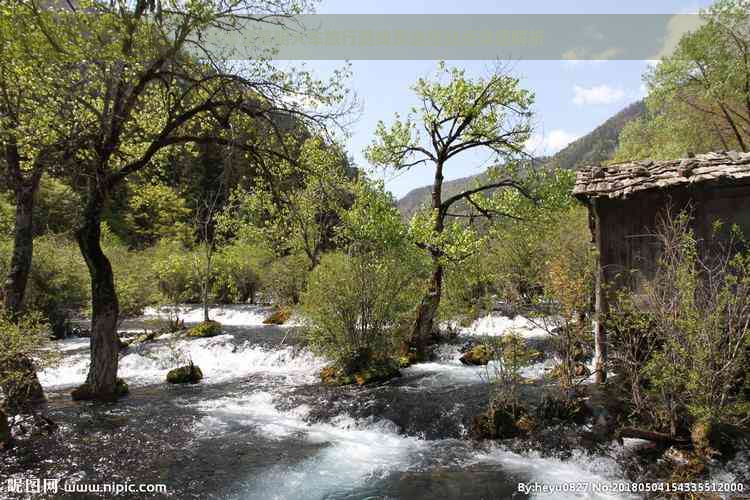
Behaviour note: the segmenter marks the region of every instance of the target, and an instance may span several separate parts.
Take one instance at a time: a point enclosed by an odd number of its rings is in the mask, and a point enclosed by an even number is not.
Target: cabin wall
[[[750,185],[731,184],[715,186],[708,188],[704,185],[668,190],[653,190],[636,193],[625,199],[600,198],[595,201],[595,208],[601,228],[596,232],[601,241],[597,241],[604,282],[609,286],[637,286],[637,281],[631,270],[638,270],[640,275],[647,279],[654,275],[659,255],[659,248],[655,234],[659,218],[668,208],[674,214],[686,208],[690,209],[692,215],[691,226],[699,242],[710,241],[715,221],[719,220],[726,224],[721,236],[727,238],[731,224],[737,224],[750,240]]]

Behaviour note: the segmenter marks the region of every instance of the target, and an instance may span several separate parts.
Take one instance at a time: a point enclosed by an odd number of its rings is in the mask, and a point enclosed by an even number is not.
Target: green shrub
[[[302,302],[305,315],[312,323],[309,338],[315,350],[327,356],[340,365],[344,365],[359,353],[366,352],[374,359],[392,356],[396,354],[418,299],[419,288],[415,286],[415,276],[402,255],[393,254],[380,257],[365,255],[355,256],[337,253],[326,255],[312,274]]]
[[[23,316],[16,322],[11,321],[0,314],[0,386],[4,394],[4,405],[11,415],[22,412],[25,405],[29,399],[41,395],[42,391],[35,376],[35,372],[54,365],[60,360],[59,352],[50,345],[49,338],[49,327],[40,313],[31,313]]]
[[[684,213],[676,217],[664,217],[658,229],[662,252],[654,278],[643,285],[642,292],[646,308],[653,313],[653,327],[659,347],[645,364],[645,373],[649,380],[649,391],[664,418],[663,424],[673,434],[688,427],[691,420],[737,423],[745,419],[750,409],[744,388],[748,372],[748,347],[750,343],[750,256],[747,252],[737,253],[734,244],[740,238],[735,234],[727,245],[718,240],[705,242],[701,250],[689,226],[689,216]]]
[[[213,337],[222,334],[222,326],[219,322],[210,320],[202,322],[190,329],[188,331],[186,335],[189,337],[201,337],[199,338]]]
[[[86,309],[90,299],[90,281],[87,269],[76,243],[62,236],[49,234],[35,239],[32,266],[25,297],[25,307],[28,312],[38,311],[43,314],[56,337],[65,336],[70,328],[69,322],[72,315]]]
[[[294,254],[275,259],[268,268],[266,278],[266,284],[264,288],[272,302],[278,305],[289,305],[299,303],[303,292],[307,284],[308,277],[310,273],[309,268],[309,262],[307,258],[304,254]]]
[[[220,248],[215,259],[216,278],[213,288],[213,296],[219,303],[235,303],[256,302],[257,294],[263,286],[267,266],[269,266],[273,258],[270,252],[261,246],[240,241],[235,241],[225,246]]]
[[[173,240],[163,240],[153,250],[153,261],[152,268],[160,298],[160,303],[169,304],[175,304],[200,301],[200,292],[199,279],[196,275],[191,252],[185,248],[181,242]]]

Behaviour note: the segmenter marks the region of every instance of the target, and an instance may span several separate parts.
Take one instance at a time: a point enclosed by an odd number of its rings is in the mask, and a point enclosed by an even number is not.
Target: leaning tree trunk
[[[427,360],[427,353],[428,341],[433,331],[434,323],[440,303],[442,293],[443,267],[435,257],[433,257],[434,265],[433,272],[427,292],[417,307],[415,321],[412,330],[411,341],[409,346],[413,351],[415,357],[415,361],[423,361]]]
[[[117,398],[116,388],[119,350],[118,339],[116,330],[119,313],[119,308],[111,264],[100,246],[101,226],[101,215],[103,208],[103,198],[98,194],[93,194],[85,210],[83,223],[77,232],[77,241],[90,273],[92,297],[92,318],[90,348],[91,358],[86,384],[74,393],[75,399],[93,399],[109,401]]]
[[[14,232],[14,243],[9,272],[4,287],[4,311],[11,319],[16,320],[22,311],[24,298],[32,263],[33,253],[33,216],[34,200],[41,176],[35,172],[28,183],[18,179],[15,187],[16,201],[16,208]],[[33,362],[28,356],[20,354],[9,365],[0,367],[0,378],[6,379],[7,375],[14,374],[1,385],[5,397],[5,407],[11,414],[24,413],[46,413],[46,399]]]
[[[411,337],[407,346],[409,355],[415,357],[414,361],[426,361],[428,340],[433,332],[434,322],[441,301],[443,274],[443,267],[440,261],[440,252],[434,248],[431,252],[433,264],[433,272],[426,295],[417,307],[415,321],[412,328]],[[433,229],[436,234],[441,234],[444,228],[445,211],[442,206],[443,163],[439,161],[436,165],[432,194],[432,208],[435,212],[435,225]]]

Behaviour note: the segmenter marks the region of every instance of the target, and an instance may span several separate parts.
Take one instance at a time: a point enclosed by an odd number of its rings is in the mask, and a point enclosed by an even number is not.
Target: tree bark
[[[79,399],[93,399],[111,401],[117,398],[116,387],[119,352],[118,339],[116,331],[119,313],[119,307],[111,264],[100,246],[101,226],[101,216],[103,208],[103,197],[99,192],[91,194],[83,216],[84,220],[76,235],[81,252],[86,262],[91,279],[92,303],[92,321],[90,347],[91,353],[91,360],[84,391],[79,392]]]
[[[412,329],[409,350],[413,350],[415,361],[427,361],[427,348],[428,340],[433,331],[435,318],[439,307],[442,293],[442,285],[444,269],[440,261],[441,255],[437,249],[431,250],[433,265],[433,271],[426,295],[417,307],[415,321]],[[445,213],[442,207],[443,162],[437,162],[432,194],[432,208],[435,212],[435,225],[433,229],[437,234],[443,233]]]
[[[415,320],[412,332],[412,339],[410,347],[414,349],[414,353],[417,361],[425,361],[427,357],[428,340],[433,331],[435,318],[439,307],[442,293],[443,267],[439,262],[435,262],[432,275],[427,293],[417,307]]]
[[[9,273],[3,288],[4,302],[4,311],[12,320],[16,320],[22,311],[26,288],[31,269],[33,256],[33,217],[34,199],[39,186],[42,170],[36,168],[28,181],[21,174],[17,150],[11,146],[6,152],[9,174],[14,184],[16,207],[14,227],[14,241]],[[15,375],[12,379],[2,384],[2,389],[5,396],[5,408],[12,414],[39,413],[46,415],[47,401],[37,375],[35,365],[29,357],[21,353],[7,366],[0,367],[0,372]]]
[[[5,309],[8,314],[14,317],[21,312],[27,284],[31,268],[33,255],[33,213],[35,195],[39,185],[40,175],[33,175],[29,182],[24,182],[19,180],[15,190],[16,206],[14,234],[14,244],[9,273],[6,279],[4,292],[5,300]]]

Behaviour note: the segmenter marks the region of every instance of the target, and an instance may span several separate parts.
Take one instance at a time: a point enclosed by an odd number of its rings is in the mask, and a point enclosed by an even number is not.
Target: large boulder
[[[480,344],[473,347],[461,356],[460,358],[461,364],[479,366],[482,365],[487,365],[492,358],[492,351],[486,344]]]
[[[210,320],[209,321],[205,321],[189,329],[186,335],[189,337],[203,338],[212,337],[222,334],[222,326],[219,322]]]
[[[171,370],[168,373],[166,379],[169,384],[183,384],[187,383],[194,384],[198,383],[203,377],[203,373],[199,367],[191,363],[191,364]]]

